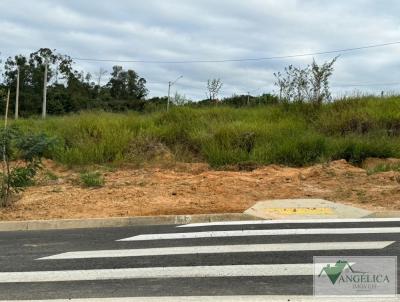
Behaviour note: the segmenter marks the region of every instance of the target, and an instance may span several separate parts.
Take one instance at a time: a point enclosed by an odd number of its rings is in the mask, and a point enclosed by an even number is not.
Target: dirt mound
[[[69,218],[114,217],[143,215],[242,212],[260,200],[282,198],[320,198],[356,205],[372,210],[400,209],[400,172],[387,172],[368,175],[366,170],[351,165],[344,160],[302,168],[295,168],[273,165],[262,167],[252,171],[213,171],[205,164],[187,164],[179,163],[168,169],[164,168],[146,167],[138,169],[124,168],[108,171],[104,170],[105,186],[94,190],[79,186],[79,174],[49,161],[45,163],[46,169],[38,186],[29,188],[14,205],[8,208],[0,210],[0,219],[6,220]]]

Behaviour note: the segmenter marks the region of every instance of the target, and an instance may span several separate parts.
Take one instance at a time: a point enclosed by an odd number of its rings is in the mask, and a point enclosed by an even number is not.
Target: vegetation
[[[0,207],[7,206],[10,202],[12,195],[22,191],[28,186],[32,185],[37,171],[42,168],[41,159],[49,148],[52,142],[52,141],[42,134],[24,134],[15,128],[3,128],[0,133],[0,148],[2,151],[2,171],[0,174]]]
[[[11,89],[11,99],[15,100],[18,70],[20,74],[20,80],[19,111],[20,115],[25,117],[39,114],[42,109],[42,100],[45,70],[47,64],[47,112],[52,115],[58,115],[83,110],[99,108],[111,111],[137,110],[143,111],[144,99],[148,93],[145,79],[140,77],[133,69],[125,70],[120,66],[114,66],[107,83],[103,84],[101,80],[106,73],[102,68],[96,76],[73,68],[74,62],[69,56],[60,54],[53,50],[46,48],[42,48],[28,56],[18,55],[9,58],[4,62],[3,84],[0,83],[0,89],[6,87]],[[10,111],[14,110],[12,101]],[[4,113],[4,107],[2,106],[0,112]]]
[[[56,144],[46,156],[70,166],[77,165],[117,163],[140,163],[153,160],[152,154],[168,153],[167,160],[186,161],[207,161],[211,166],[219,168],[228,165],[248,166],[252,163],[256,165],[276,163],[294,166],[299,166],[343,158],[358,165],[367,157],[400,157],[400,97],[372,98],[345,99],[315,107],[312,103],[275,103],[236,108],[226,105],[210,106],[202,107],[198,104],[175,107],[169,112],[157,112],[142,114],[135,112],[118,113],[96,112],[82,112],[77,114],[40,120],[31,118],[14,121],[17,126],[26,131],[43,132],[56,139]]]
[[[102,187],[104,184],[104,179],[101,173],[99,172],[84,172],[86,173],[81,173],[80,178],[83,185],[87,187]]]
[[[284,75],[280,72],[274,73],[276,80],[275,85],[278,86],[279,92],[279,99],[288,102],[302,102],[309,101],[319,106],[324,101],[331,101],[331,94],[329,88],[329,78],[333,72],[333,66],[337,59],[337,57],[332,60],[319,65],[313,60],[312,64],[304,68],[300,68],[290,65],[284,69]]]
[[[210,101],[216,101],[219,93],[223,85],[222,81],[219,79],[214,79],[210,80],[210,78],[207,82],[207,96]]]
[[[10,89],[11,93],[10,112],[15,112],[15,105],[18,70],[20,75],[19,96],[19,116],[23,117],[38,116],[42,111],[43,90],[45,69],[47,64],[47,114],[52,115],[62,115],[70,113],[76,113],[83,110],[101,110],[109,112],[124,112],[128,111],[147,112],[153,112],[163,110],[167,107],[167,97],[160,97],[146,98],[148,92],[145,79],[141,77],[132,69],[124,70],[122,66],[113,66],[110,73],[101,68],[97,73],[92,74],[74,69],[74,61],[70,56],[58,53],[54,50],[42,48],[28,56],[20,55],[7,58],[4,64],[2,82],[0,82],[0,90]],[[207,99],[196,103],[190,100],[184,95],[176,93],[171,105],[176,106],[188,105],[201,107],[216,103],[222,84],[221,79],[212,79],[207,81]],[[219,100],[219,103],[231,105],[237,107],[254,104],[269,103],[278,99],[270,94],[266,94],[261,97],[234,96]],[[0,114],[4,114],[5,106],[0,106]]]
[[[371,169],[367,169],[369,170],[367,171],[369,175],[377,173],[392,171],[400,172],[400,164],[398,163],[388,163],[386,164],[380,164],[376,166]]]

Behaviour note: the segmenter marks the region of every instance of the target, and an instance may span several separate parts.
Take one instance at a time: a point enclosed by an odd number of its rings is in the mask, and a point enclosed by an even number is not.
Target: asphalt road
[[[113,301],[119,297],[131,297],[120,301],[193,301],[200,296],[199,301],[272,301],[292,295],[291,301],[300,301],[302,295],[311,296],[313,292],[313,275],[312,270],[313,256],[400,256],[400,224],[400,220],[394,221],[302,223],[240,222],[236,224],[206,224],[183,226],[147,226],[115,228],[17,232],[0,232],[0,300],[65,299],[94,298],[89,301],[101,301],[100,298],[109,298]]]

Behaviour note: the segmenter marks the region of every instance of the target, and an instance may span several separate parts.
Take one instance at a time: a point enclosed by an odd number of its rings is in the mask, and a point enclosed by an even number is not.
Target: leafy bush
[[[23,191],[26,187],[33,184],[37,171],[42,168],[41,160],[44,154],[49,148],[52,145],[53,141],[43,134],[24,134],[14,127],[0,130],[0,148],[2,155],[2,171],[0,174],[1,181],[0,196],[0,206],[8,206],[12,194]]]

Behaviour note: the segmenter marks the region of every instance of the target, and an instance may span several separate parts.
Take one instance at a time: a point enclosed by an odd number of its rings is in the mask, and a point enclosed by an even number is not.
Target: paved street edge
[[[171,215],[149,216],[124,217],[110,218],[71,219],[41,220],[9,221],[0,222],[0,232],[13,231],[46,230],[69,229],[89,228],[110,227],[121,227],[143,225],[169,225],[195,223],[250,220],[260,220],[260,218],[255,216],[244,213],[223,213],[219,214],[205,214],[183,215]],[[376,212],[363,218],[400,218],[400,211],[388,211],[384,212]]]
[[[241,213],[224,213],[222,214],[207,214],[185,215],[173,215],[147,216],[108,218],[75,219],[42,220],[9,221],[0,222],[0,232],[11,231],[46,230],[69,229],[88,228],[111,227],[121,227],[143,225],[168,225],[206,222],[227,221],[254,220],[259,218],[249,215]]]

